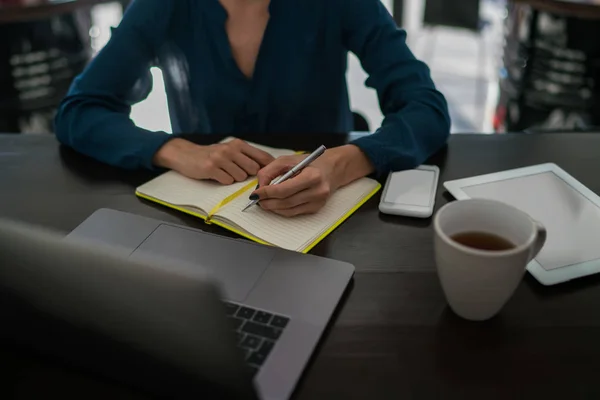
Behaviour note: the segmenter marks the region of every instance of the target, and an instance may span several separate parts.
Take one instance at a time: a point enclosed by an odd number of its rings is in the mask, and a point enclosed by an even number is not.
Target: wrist
[[[344,186],[356,180],[371,174],[374,170],[374,166],[365,154],[357,146],[349,144],[327,150],[333,165],[333,173],[335,182],[339,187]]]
[[[170,169],[176,169],[176,163],[180,158],[179,156],[182,151],[191,146],[196,146],[196,145],[186,140],[178,138],[173,138],[165,143],[155,154],[153,158],[153,164],[159,167]]]

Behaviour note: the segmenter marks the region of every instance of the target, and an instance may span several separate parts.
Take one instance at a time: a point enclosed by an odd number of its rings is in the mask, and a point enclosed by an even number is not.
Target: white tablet
[[[551,285],[588,275],[600,272],[600,197],[586,187],[555,164],[544,164],[535,166],[501,172],[447,182],[443,185],[456,199],[483,198],[498,200],[514,206],[526,212],[533,218],[539,221],[546,227],[548,234],[546,244],[536,258],[528,265],[527,270],[540,282],[545,285]]]

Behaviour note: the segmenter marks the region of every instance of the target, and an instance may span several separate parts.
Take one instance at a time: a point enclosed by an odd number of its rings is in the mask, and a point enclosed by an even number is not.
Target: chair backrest
[[[91,25],[89,13],[79,12],[57,16],[46,20],[0,25],[0,100],[0,120],[4,121],[1,127],[4,132],[51,131],[55,109],[66,94],[73,78],[84,69],[91,56],[91,51],[88,32]]]
[[[361,114],[355,111],[353,113],[353,118],[354,124],[353,122],[354,131],[363,132],[369,132],[370,130],[369,124],[366,118]]]
[[[502,131],[533,133],[546,132],[572,132],[595,131],[600,124],[600,47],[596,41],[585,39],[599,36],[600,28],[597,22],[578,19],[535,9],[519,3],[512,3],[509,8],[509,17],[507,21],[506,44],[503,57],[504,67],[501,76],[499,101],[497,107],[495,129]]]

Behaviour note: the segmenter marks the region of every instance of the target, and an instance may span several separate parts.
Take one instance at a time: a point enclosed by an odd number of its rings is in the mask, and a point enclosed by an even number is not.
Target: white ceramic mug
[[[455,313],[469,320],[486,320],[496,315],[512,295],[522,279],[527,265],[538,253],[544,245],[546,238],[546,229],[524,212],[514,207],[497,201],[481,199],[469,199],[447,204],[438,211],[434,219],[435,241],[435,256],[439,278],[448,303]],[[497,235],[510,241],[515,247],[507,250],[499,251],[484,250],[468,247],[453,240],[451,236],[469,232],[480,232]]]

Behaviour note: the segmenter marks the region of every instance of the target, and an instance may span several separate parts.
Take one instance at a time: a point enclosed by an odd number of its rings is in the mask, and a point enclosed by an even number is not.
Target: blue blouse
[[[73,83],[56,116],[56,135],[60,142],[108,164],[130,169],[143,167],[152,168],[153,155],[172,135],[162,132],[152,132],[136,127],[129,117],[132,105],[144,99],[151,89],[150,66],[159,65],[163,71],[174,133],[212,133],[236,135],[246,132],[271,134],[344,133],[354,130],[346,80],[347,54],[349,50],[357,55],[368,75],[367,86],[376,89],[385,119],[378,131],[354,142],[373,163],[378,174],[415,167],[444,145],[449,134],[450,121],[446,101],[433,85],[427,65],[415,59],[405,42],[406,33],[398,28],[387,10],[379,0],[271,0],[269,21],[258,56],[253,77],[249,80],[239,69],[232,55],[225,28],[227,13],[218,0],[135,0],[107,44]]]

